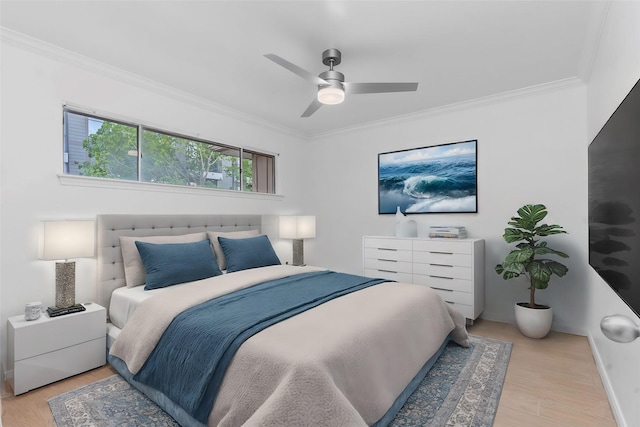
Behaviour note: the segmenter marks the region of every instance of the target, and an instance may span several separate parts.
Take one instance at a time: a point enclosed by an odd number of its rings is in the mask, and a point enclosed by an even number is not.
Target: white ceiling
[[[593,51],[598,19],[603,12],[602,3],[585,1],[174,1],[4,1],[0,2],[1,26],[197,96],[304,136],[311,137],[342,129],[574,77],[584,78]],[[317,75],[328,68],[321,63],[321,53],[328,47],[342,50],[342,64],[335,68],[353,82],[419,82],[418,91],[413,93],[353,95],[337,106],[324,106],[308,119],[299,117],[316,94],[316,87],[262,56],[272,52]]]

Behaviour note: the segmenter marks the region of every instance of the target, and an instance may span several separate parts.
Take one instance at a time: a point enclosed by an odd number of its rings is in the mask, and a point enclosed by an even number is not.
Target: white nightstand
[[[23,315],[8,318],[7,333],[7,346],[8,368],[13,370],[13,378],[9,380],[16,396],[33,389],[106,364],[106,308],[94,303],[85,305],[86,311],[51,318],[46,314],[41,315],[39,319],[32,321],[26,321]]]

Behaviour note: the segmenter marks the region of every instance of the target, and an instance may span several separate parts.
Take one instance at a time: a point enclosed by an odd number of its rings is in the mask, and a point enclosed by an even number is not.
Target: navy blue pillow
[[[231,239],[223,237],[217,237],[222,248],[227,264],[227,273],[232,272],[273,265],[280,265],[281,263],[274,250],[266,234],[255,237],[236,239]]]
[[[222,274],[215,259],[208,239],[190,243],[181,243],[159,244],[135,241],[146,273],[145,291],[216,276]]]

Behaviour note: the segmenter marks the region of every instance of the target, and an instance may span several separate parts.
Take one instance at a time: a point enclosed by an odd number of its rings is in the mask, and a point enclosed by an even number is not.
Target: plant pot
[[[552,308],[547,306],[538,306],[539,308],[533,309],[529,308],[527,303],[521,303],[523,302],[515,304],[515,314],[517,326],[522,334],[531,338],[544,338],[548,333],[552,324],[553,315]]]

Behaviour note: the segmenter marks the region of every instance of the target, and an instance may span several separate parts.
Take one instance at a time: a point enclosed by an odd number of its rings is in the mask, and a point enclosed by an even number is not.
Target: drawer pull
[[[391,273],[396,274],[399,272],[395,271],[381,269],[376,270],[380,272]]]
[[[399,261],[395,260],[389,259],[384,259],[378,258],[378,261],[389,262],[393,262],[395,263]]]
[[[435,254],[452,255],[454,254],[451,252],[432,251],[430,251],[430,253]]]
[[[453,305],[455,305],[455,302],[451,301],[449,301],[445,300],[446,303]]]
[[[432,275],[431,275],[428,277],[443,279],[453,280],[453,278],[451,277],[440,276]]]
[[[451,292],[455,292],[451,289],[449,289],[434,287],[430,287],[433,289],[442,291]]]
[[[454,267],[453,265],[441,264],[432,263],[428,265],[434,266],[445,267],[453,268]]]
[[[397,249],[389,248],[377,248],[378,250],[383,251],[390,251],[397,252]]]

